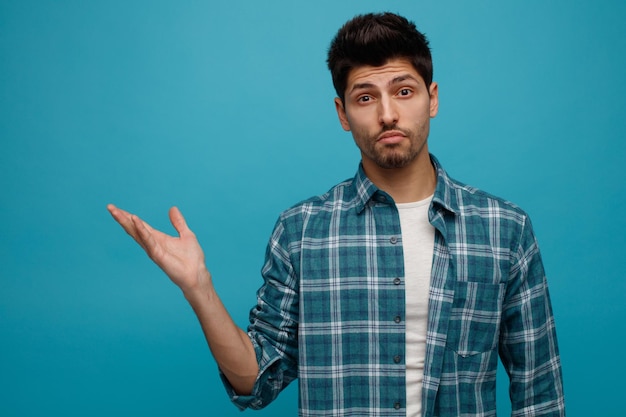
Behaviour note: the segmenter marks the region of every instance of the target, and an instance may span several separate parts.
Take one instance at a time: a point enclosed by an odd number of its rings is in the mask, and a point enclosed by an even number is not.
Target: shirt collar
[[[448,175],[434,155],[430,154],[431,161],[437,172],[437,183],[433,199],[433,204],[437,204],[445,209],[454,213],[458,213],[459,209],[458,202],[452,198],[453,194],[453,189],[456,188],[455,183]]]
[[[355,199],[355,207],[358,214],[360,214],[374,196],[375,194],[382,193],[365,174],[362,163],[360,163],[353,182],[355,189],[356,198]]]
[[[353,182],[356,196],[355,201],[356,212],[360,214],[367,205],[373,200],[381,202],[392,202],[393,200],[388,194],[376,187],[366,175],[363,168],[362,163],[360,163]],[[433,204],[437,204],[450,211],[456,213],[459,208],[457,203],[452,197],[453,194],[452,189],[455,185],[434,155],[430,154],[431,161],[437,173],[437,183],[433,199]]]

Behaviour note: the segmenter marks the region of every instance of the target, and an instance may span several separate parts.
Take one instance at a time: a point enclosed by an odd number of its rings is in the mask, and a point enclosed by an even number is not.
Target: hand
[[[107,208],[112,216],[133,239],[144,249],[147,254],[169,277],[185,294],[211,285],[211,279],[210,274],[206,268],[204,255],[195,235],[188,227],[182,214],[175,206],[169,210],[170,221],[178,233],[178,237],[170,236],[155,229],[135,215],[109,204]]]
[[[170,221],[178,233],[179,237],[173,237],[156,230],[136,216],[110,204],[106,207],[113,217],[134,240],[145,250],[148,255],[169,277],[181,289],[197,315],[210,348],[220,368],[224,373],[237,393],[248,395],[252,390],[259,370],[254,347],[246,332],[237,327],[216,294],[211,282],[211,276],[206,268],[204,255],[195,235],[188,227],[181,213],[176,207],[172,207],[169,212]]]

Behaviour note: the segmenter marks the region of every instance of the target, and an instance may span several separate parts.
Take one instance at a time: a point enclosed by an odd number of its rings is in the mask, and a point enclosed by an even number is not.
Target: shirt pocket
[[[505,289],[505,285],[477,282],[465,282],[456,282],[453,304],[451,311],[447,341],[447,347],[453,350],[462,357],[467,357],[493,350],[497,347],[502,307]]]

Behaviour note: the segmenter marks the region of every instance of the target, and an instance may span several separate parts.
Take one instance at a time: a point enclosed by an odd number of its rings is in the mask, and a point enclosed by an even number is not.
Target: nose
[[[390,126],[395,125],[398,121],[398,112],[395,104],[390,97],[382,97],[379,103],[379,123],[383,126]]]

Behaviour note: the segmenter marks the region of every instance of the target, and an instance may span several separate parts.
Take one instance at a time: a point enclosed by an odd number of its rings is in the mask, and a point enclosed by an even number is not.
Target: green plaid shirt
[[[304,416],[404,416],[407,395],[405,383],[405,305],[404,264],[399,214],[391,197],[375,187],[360,167],[355,177],[332,188],[328,193],[305,201],[282,213],[270,238],[263,270],[264,284],[258,292],[258,304],[250,313],[249,335],[256,350],[260,372],[251,396],[237,396],[224,381],[233,401],[240,409],[265,407],[296,377],[299,381],[299,415]],[[527,214],[512,204],[452,180],[432,156],[439,178],[428,217],[436,230],[430,292],[426,354],[422,396],[423,416],[496,416],[496,370],[499,355],[509,375],[513,416],[564,416],[564,406],[560,362],[547,285],[538,248]]]

